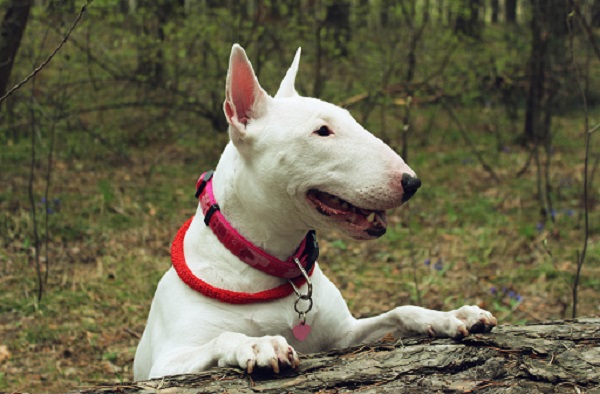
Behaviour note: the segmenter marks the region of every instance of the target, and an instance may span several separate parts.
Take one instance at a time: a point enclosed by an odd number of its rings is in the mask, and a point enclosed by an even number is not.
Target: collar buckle
[[[206,186],[208,182],[212,177],[214,173],[213,169],[206,172],[198,179],[197,184],[197,189],[195,195],[196,198],[200,198],[199,197],[203,191]]]

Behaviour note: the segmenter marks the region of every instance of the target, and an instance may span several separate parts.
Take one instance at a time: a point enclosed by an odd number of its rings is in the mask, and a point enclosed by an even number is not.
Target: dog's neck
[[[303,222],[295,218],[291,208],[281,201],[280,197],[268,194],[273,190],[260,184],[263,180],[257,177],[248,166],[240,165],[239,161],[243,159],[230,143],[226,148],[217,166],[213,180],[213,192],[223,214],[229,223],[243,236],[255,245],[281,260],[285,260],[294,253],[310,228],[297,225]]]

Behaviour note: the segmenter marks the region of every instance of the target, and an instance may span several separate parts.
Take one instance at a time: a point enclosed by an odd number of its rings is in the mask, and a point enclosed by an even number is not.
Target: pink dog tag
[[[311,326],[309,324],[303,323],[305,324],[299,323],[292,330],[295,337],[297,340],[302,341],[310,334],[311,330]]]

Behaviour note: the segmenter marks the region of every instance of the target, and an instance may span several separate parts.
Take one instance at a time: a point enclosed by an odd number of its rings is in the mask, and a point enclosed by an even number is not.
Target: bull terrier
[[[492,314],[473,305],[445,312],[414,306],[401,306],[375,317],[358,319],[352,316],[339,290],[322,272],[317,262],[318,248],[314,229],[334,229],[354,239],[367,240],[382,236],[386,230],[386,211],[401,205],[414,195],[421,184],[414,171],[391,148],[360,125],[347,110],[315,98],[300,96],[294,87],[300,59],[299,49],[275,96],[271,97],[261,87],[243,48],[237,44],[232,46],[226,83],[224,107],[230,139],[214,171],[203,173],[195,187],[199,202],[196,214],[181,227],[172,244],[172,265],[158,285],[145,330],[135,356],[134,379],[140,380],[178,374],[194,373],[218,366],[239,367],[250,373],[257,368],[267,368],[277,373],[283,368],[296,368],[299,364],[298,352],[311,353],[375,342],[390,333],[396,337],[421,336],[461,338],[475,332],[488,332],[498,323]]]

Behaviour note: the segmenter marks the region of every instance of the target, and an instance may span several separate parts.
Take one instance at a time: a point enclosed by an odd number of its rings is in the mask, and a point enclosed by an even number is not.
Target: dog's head
[[[298,70],[300,55],[299,49],[275,96],[271,97],[262,89],[242,48],[236,44],[232,49],[226,85],[225,114],[229,123],[229,135],[243,165],[239,172],[252,172],[253,183],[248,191],[254,199],[261,198],[294,223],[299,221],[307,228],[331,228],[340,230],[355,239],[371,239],[384,235],[386,228],[386,210],[399,206],[410,198],[421,185],[413,170],[392,149],[361,126],[345,109],[318,99],[300,96],[295,90],[295,78]]]

